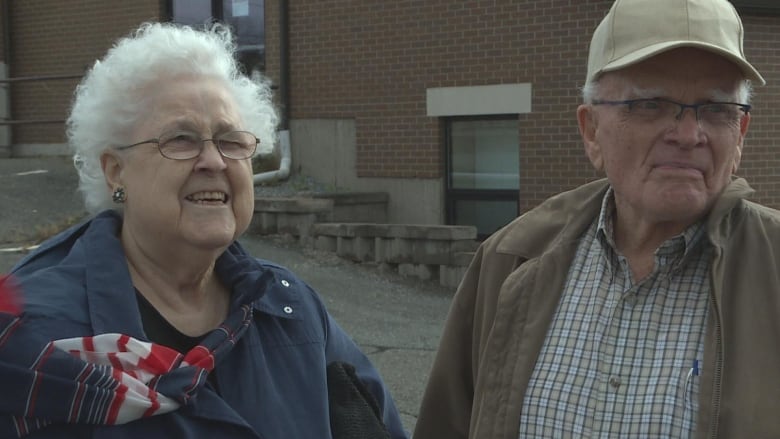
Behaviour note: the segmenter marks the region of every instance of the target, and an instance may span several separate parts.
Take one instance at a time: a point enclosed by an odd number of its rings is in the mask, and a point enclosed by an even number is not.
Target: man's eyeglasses
[[[166,158],[174,160],[187,160],[200,156],[206,141],[212,141],[222,156],[226,158],[238,160],[245,159],[252,157],[260,141],[252,133],[245,131],[230,131],[217,134],[211,139],[202,139],[198,133],[182,130],[162,134],[159,138],[149,139],[129,145],[116,147],[119,151],[143,144],[156,144],[161,155]]]
[[[693,110],[697,121],[712,126],[721,126],[735,123],[744,115],[749,113],[751,105],[728,102],[708,102],[697,104],[685,104],[661,98],[653,98],[651,99],[634,99],[617,101],[607,100],[596,100],[591,103],[595,105],[608,105],[612,106],[625,105],[629,115],[643,121],[654,122],[667,119],[671,117],[677,120],[681,119],[685,109],[689,108]]]

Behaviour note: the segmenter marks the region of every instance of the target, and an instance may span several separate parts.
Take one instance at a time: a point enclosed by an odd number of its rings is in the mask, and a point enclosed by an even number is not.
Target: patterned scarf
[[[138,340],[126,335],[113,333],[51,341],[43,337],[26,324],[20,297],[9,277],[0,277],[0,390],[0,437],[23,437],[38,429],[53,423],[121,424],[145,417],[171,412],[195,398],[199,389],[205,384],[208,374],[233,347],[247,329],[252,319],[252,308],[247,304],[232,312],[221,326],[207,335],[200,344],[184,355],[164,346]]]

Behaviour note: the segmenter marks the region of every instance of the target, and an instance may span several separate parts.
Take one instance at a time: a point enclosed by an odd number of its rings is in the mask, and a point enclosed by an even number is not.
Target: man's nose
[[[692,147],[698,144],[702,139],[703,132],[702,127],[698,118],[696,107],[681,107],[680,111],[675,117],[674,129],[670,130],[669,134],[672,140],[681,147]]]

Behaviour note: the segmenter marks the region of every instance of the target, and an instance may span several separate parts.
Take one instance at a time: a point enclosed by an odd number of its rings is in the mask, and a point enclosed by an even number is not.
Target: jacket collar
[[[601,207],[601,201],[609,186],[607,179],[600,179],[577,188],[554,196],[548,199],[536,208],[529,211],[515,220],[513,226],[504,228],[505,235],[498,245],[497,252],[520,256],[526,259],[538,257],[549,248],[577,239],[598,215]],[[525,233],[526,230],[534,230],[533,234]]]
[[[119,237],[122,219],[115,211],[105,211],[93,218],[81,239],[84,245],[85,281],[90,318],[95,333],[118,332],[145,340],[139,312],[121,313],[125,318],[117,318],[119,314],[111,309],[137,310],[135,293]],[[232,291],[231,308],[250,302],[256,311],[285,319],[299,319],[298,306],[300,299],[301,282],[284,269],[250,256],[238,242],[233,242],[218,259],[215,266],[216,273]]]
[[[299,307],[302,291],[309,287],[286,269],[273,263],[255,258],[248,254],[240,243],[234,242],[218,259],[216,263],[216,271],[226,285],[231,285],[234,296],[232,300],[233,305],[251,302],[255,310],[276,317],[296,320],[300,319]]]
[[[706,223],[707,233],[711,242],[718,248],[722,248],[725,244],[725,240],[730,234],[730,229],[734,226],[729,219],[729,215],[740,202],[754,193],[754,191],[744,178],[733,178],[729,185],[726,187],[711,210]]]
[[[90,321],[95,334],[110,332],[117,332],[146,340],[138,310],[134,288],[126,262],[124,252],[119,238],[121,227],[121,216],[113,211],[104,211],[93,218],[83,236],[78,240],[84,247],[83,261],[85,266],[84,278]],[[119,313],[116,309],[128,311]]]
[[[610,185],[605,178],[581,186],[573,190],[561,193],[550,198],[537,207],[522,215],[513,222],[513,226],[505,228],[497,248],[497,252],[519,256],[528,259],[540,256],[550,248],[578,239],[599,213],[604,196]],[[734,177],[716,201],[707,219],[707,233],[711,242],[717,246],[722,246],[722,236],[728,236],[729,221],[723,221],[732,209],[742,200],[754,192],[745,179]],[[533,234],[525,233],[526,230],[535,230]]]

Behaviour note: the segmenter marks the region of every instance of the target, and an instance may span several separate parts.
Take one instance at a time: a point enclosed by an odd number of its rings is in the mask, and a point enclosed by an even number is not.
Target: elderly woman
[[[49,240],[14,267],[13,276],[24,295],[23,313],[0,307],[0,437],[63,438],[276,438],[406,437],[393,401],[374,367],[330,316],[314,290],[284,268],[248,255],[236,240],[247,228],[253,213],[254,195],[251,160],[259,145],[272,145],[276,120],[267,83],[242,76],[234,59],[230,30],[219,25],[206,32],[168,24],[144,24],[134,35],[120,40],[91,70],[77,89],[67,128],[85,202],[93,218]]]

